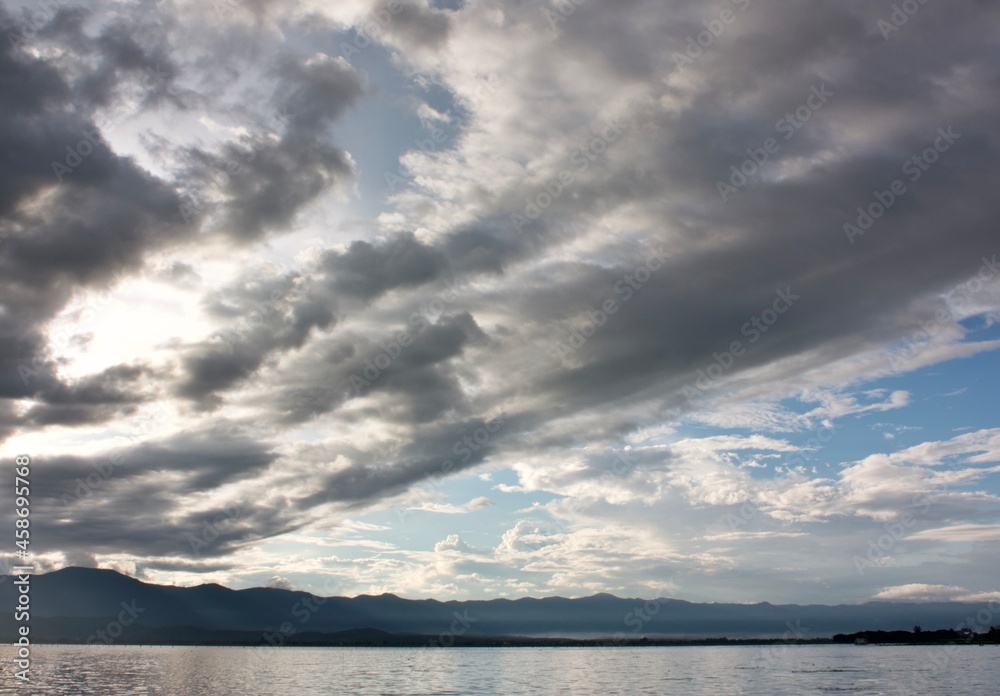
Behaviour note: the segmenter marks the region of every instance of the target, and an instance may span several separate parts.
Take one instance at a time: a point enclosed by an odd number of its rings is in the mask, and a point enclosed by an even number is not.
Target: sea
[[[1000,645],[919,646],[831,645],[800,646],[782,644],[771,646],[676,647],[486,648],[362,648],[98,646],[32,645],[29,685],[14,678],[16,646],[0,645],[0,693],[120,696],[370,695],[565,694],[572,696],[618,694],[740,694],[900,694],[991,694],[1000,694]]]

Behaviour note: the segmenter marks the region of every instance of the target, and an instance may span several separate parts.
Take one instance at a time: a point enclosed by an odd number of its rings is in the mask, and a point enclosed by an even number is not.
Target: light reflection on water
[[[32,684],[26,689],[13,676],[14,646],[1,645],[0,693],[39,694],[92,694],[104,696],[214,696],[344,694],[374,695],[447,694],[714,694],[790,694],[813,693],[862,694],[996,694],[1000,678],[1000,646],[842,646],[583,648],[477,648],[455,649],[397,648],[280,648],[87,646],[32,646]]]

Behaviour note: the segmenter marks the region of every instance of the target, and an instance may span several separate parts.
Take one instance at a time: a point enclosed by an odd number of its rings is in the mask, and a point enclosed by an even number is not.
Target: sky
[[[291,587],[328,595],[380,594],[447,599],[611,594],[721,602],[850,603],[880,600],[985,600],[1000,598],[1000,281],[1000,100],[999,7],[987,1],[584,0],[339,0],[134,0],[0,2],[0,462],[27,454],[31,464],[31,562],[42,571],[68,566],[112,568],[152,583]]]

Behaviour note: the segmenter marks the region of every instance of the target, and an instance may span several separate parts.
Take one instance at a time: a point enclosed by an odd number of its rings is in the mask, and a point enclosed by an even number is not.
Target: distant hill
[[[860,605],[697,604],[675,599],[624,599],[605,594],[576,599],[555,597],[466,601],[408,600],[392,595],[319,598],[308,593],[267,588],[233,590],[213,584],[185,588],[145,583],[110,570],[70,568],[31,577],[31,623],[38,639],[78,641],[105,627],[129,605],[139,610],[137,618],[122,630],[114,642],[138,642],[165,633],[152,630],[171,627],[171,635],[204,636],[206,642],[257,642],[253,635],[268,632],[289,643],[307,633],[343,633],[345,640],[378,642],[385,634],[421,636],[493,636],[610,637],[622,634],[630,638],[685,637],[819,638],[862,631],[902,631],[916,625],[953,628],[982,607],[974,604],[873,602]],[[0,586],[0,605],[14,607],[17,592],[10,582]],[[10,619],[0,621],[5,640],[10,640]]]

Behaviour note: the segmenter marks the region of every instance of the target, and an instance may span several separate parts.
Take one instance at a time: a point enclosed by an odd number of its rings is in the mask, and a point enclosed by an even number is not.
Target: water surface
[[[997,694],[1000,681],[1000,646],[767,646],[608,648],[274,648],[89,646],[32,646],[32,685],[24,689],[12,676],[13,645],[0,646],[4,670],[0,674],[0,692],[27,694],[92,694],[104,696],[211,696],[355,694],[359,695],[472,694],[534,694],[603,695],[611,693],[646,694],[950,694]]]

